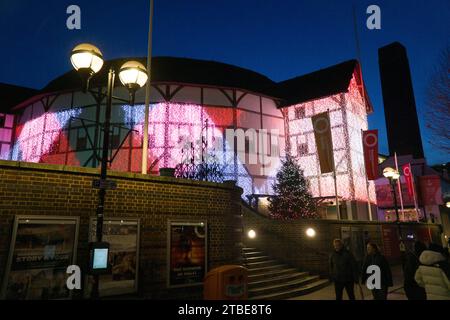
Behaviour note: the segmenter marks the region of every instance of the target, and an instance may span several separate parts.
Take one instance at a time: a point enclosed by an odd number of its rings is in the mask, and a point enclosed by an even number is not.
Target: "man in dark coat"
[[[330,256],[329,265],[330,275],[331,279],[334,283],[336,296],[336,300],[342,300],[343,291],[345,287],[349,300],[355,300],[354,287],[354,283],[358,281],[358,271],[356,266],[356,262],[352,254],[346,249],[344,247],[341,239],[336,239],[333,241],[334,251]]]
[[[425,244],[417,240],[414,245],[414,252],[408,252],[406,256],[406,262],[403,270],[404,276],[404,289],[408,300],[426,300],[426,294],[425,289],[419,286],[415,280],[415,274],[417,270],[420,265],[419,258],[421,254],[426,248]]]
[[[381,288],[379,289],[375,288],[371,290],[374,298],[374,300],[387,300],[388,288],[393,286],[392,273],[389,265],[385,257],[381,253],[378,247],[375,243],[369,243],[367,246],[367,255],[363,264],[362,275],[362,282],[365,284],[367,280],[370,275],[367,272],[368,267],[374,265],[379,267],[381,272],[380,276],[380,280]]]

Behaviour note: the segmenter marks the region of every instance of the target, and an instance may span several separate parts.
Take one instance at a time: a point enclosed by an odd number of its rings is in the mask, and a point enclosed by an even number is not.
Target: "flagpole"
[[[359,71],[361,86],[361,93],[364,105],[364,108],[366,108],[366,101],[364,83],[362,73],[362,69],[361,52],[360,48],[359,37],[357,28],[356,9],[354,4],[352,4],[353,19],[354,27],[354,31],[356,47],[357,55],[359,62],[358,60]],[[364,169],[366,184],[367,197],[368,201],[368,206],[369,220],[372,221],[373,219],[372,215],[372,211],[370,199],[369,186],[369,181],[367,175],[367,171],[364,163]],[[363,146],[363,153],[364,151],[364,144],[362,140],[363,139],[361,139]],[[362,133],[363,131],[361,128],[361,136],[362,138]]]
[[[404,221],[405,221],[404,210],[403,200],[401,188],[401,175],[397,181],[397,184],[399,192],[400,203],[401,205],[401,209],[403,220]],[[395,151],[394,153],[395,165],[397,172],[399,172],[398,165],[397,156]]]
[[[148,166],[147,162],[148,160],[148,137],[149,115],[150,94],[151,84],[151,68],[152,46],[152,41],[153,19],[153,0],[150,0],[149,26],[148,37],[147,65],[147,69],[148,79],[146,85],[145,105],[144,120],[143,134],[142,155],[142,163],[141,174],[147,174]]]
[[[412,168],[410,164],[411,179],[412,181],[413,196],[414,202],[416,213],[417,222],[419,222],[419,212],[417,200],[415,190],[415,181],[413,173],[412,172]]]

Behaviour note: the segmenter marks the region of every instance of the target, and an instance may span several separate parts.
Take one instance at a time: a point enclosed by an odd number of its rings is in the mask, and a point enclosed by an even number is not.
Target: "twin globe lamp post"
[[[137,90],[144,86],[149,78],[145,66],[138,61],[126,61],[120,68],[118,72],[119,78],[121,82],[129,91],[129,101],[113,96],[114,90],[115,76],[116,72],[113,65],[109,67],[107,89],[106,94],[103,93],[103,98],[106,98],[105,120],[103,126],[103,143],[101,161],[100,186],[98,194],[98,202],[96,212],[96,240],[98,243],[102,242],[103,226],[104,207],[106,191],[107,168],[109,163],[108,156],[110,145],[110,127],[112,103],[113,99],[128,103],[134,105],[135,94]],[[83,92],[87,92],[89,88],[89,83],[91,78],[100,71],[104,63],[102,52],[96,46],[86,43],[78,44],[72,51],[70,60],[74,68],[82,78],[83,86]],[[94,279],[91,294],[91,298],[95,299],[99,297],[99,275],[94,275]]]

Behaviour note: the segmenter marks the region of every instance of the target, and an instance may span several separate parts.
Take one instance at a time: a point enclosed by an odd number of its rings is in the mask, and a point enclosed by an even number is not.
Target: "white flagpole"
[[[147,69],[148,79],[146,85],[145,106],[143,134],[142,155],[142,163],[141,174],[147,174],[148,148],[148,137],[149,115],[150,94],[151,84],[151,68],[152,46],[152,41],[153,19],[153,0],[150,0],[149,26],[148,37],[148,44],[147,65]]]
[[[412,183],[414,204],[415,206],[417,222],[419,222],[419,210],[416,196],[415,189],[415,183],[414,176],[412,172],[412,167],[410,163],[410,172]]]
[[[362,61],[360,48],[359,37],[357,28],[356,9],[353,3],[352,7],[354,27],[354,31],[356,47],[357,54],[358,60],[359,71],[361,84],[361,92],[364,105],[364,108],[366,108],[366,101],[364,83],[362,73]],[[371,203],[370,201],[369,182],[365,165],[364,161],[364,170],[366,186],[367,196],[368,201],[367,205],[368,205],[369,220],[371,221],[373,220],[372,213]],[[363,146],[363,155],[364,153],[364,145],[362,137],[363,130],[361,128],[361,139]]]
[[[403,199],[401,189],[401,175],[397,181],[397,183],[399,195],[401,206],[401,210],[403,218],[403,221],[405,221],[404,210]],[[399,172],[398,165],[397,156],[395,151],[394,155],[395,161],[395,165],[397,172]]]

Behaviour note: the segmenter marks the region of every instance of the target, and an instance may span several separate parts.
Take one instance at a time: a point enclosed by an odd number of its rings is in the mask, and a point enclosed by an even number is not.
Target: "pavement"
[[[393,279],[394,286],[389,288],[388,300],[408,300],[403,289],[403,274],[401,266],[392,266],[391,268]],[[330,285],[312,293],[298,297],[292,298],[288,300],[335,300],[334,284],[331,283]],[[364,298],[361,297],[360,291],[356,285],[355,287],[355,292],[356,300],[374,300],[371,292],[365,285],[361,285],[363,293]],[[348,301],[348,297],[344,289],[343,299]]]

